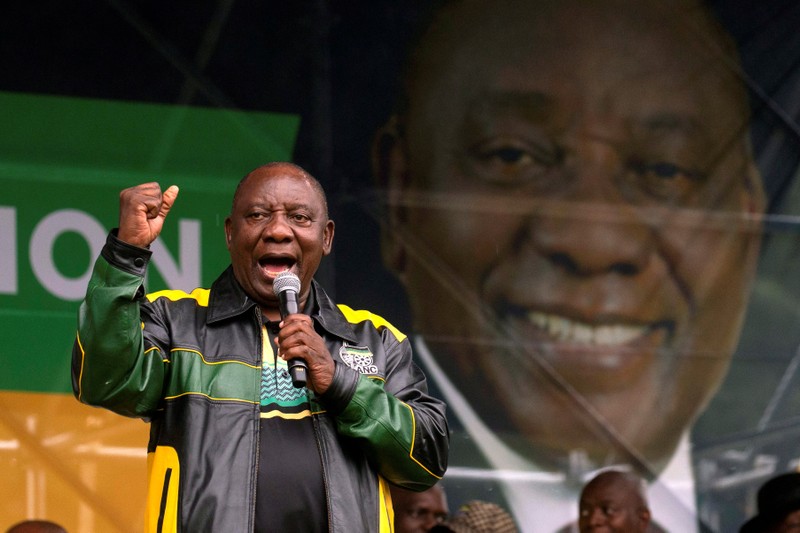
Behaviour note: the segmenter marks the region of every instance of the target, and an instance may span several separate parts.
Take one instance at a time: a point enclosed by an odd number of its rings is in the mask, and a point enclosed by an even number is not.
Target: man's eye
[[[516,165],[529,164],[532,162],[532,157],[523,150],[515,148],[501,148],[482,154],[484,160],[496,159],[503,163]]]
[[[645,170],[652,173],[657,177],[666,178],[673,178],[680,174],[681,172],[680,168],[676,165],[669,163],[657,163],[647,166]]]
[[[407,515],[411,518],[416,519],[421,519],[429,517],[429,516],[433,518],[435,522],[440,523],[444,522],[447,518],[447,513],[436,512],[430,509],[424,508],[412,508],[405,511]]]
[[[635,187],[649,196],[661,201],[669,202],[680,201],[687,198],[697,191],[704,181],[704,177],[701,173],[670,162],[662,161],[647,162],[640,160],[631,160],[628,165],[635,181]]]
[[[555,147],[544,147],[532,144],[514,141],[498,141],[478,144],[471,151],[475,173],[487,182],[509,186],[522,185],[535,180],[544,174],[552,167],[560,163],[563,158],[560,151]]]

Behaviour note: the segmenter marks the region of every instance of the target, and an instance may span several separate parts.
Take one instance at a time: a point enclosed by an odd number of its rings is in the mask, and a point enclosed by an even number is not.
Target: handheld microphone
[[[274,293],[278,296],[281,318],[285,319],[288,315],[298,313],[298,305],[297,296],[301,287],[301,283],[297,275],[289,271],[283,271],[277,274],[273,282],[273,287]],[[297,388],[301,388],[306,386],[307,380],[307,366],[305,361],[298,358],[288,360],[288,367],[292,383]]]

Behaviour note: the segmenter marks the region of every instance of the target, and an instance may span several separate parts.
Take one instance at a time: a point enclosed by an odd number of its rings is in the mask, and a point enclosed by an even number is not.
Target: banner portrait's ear
[[[381,196],[385,210],[382,214],[381,227],[381,247],[383,264],[402,281],[404,281],[405,262],[406,251],[403,237],[407,220],[406,208],[402,200],[409,187],[409,180],[405,140],[402,135],[399,116],[394,115],[375,134],[372,145],[372,170],[376,188]]]

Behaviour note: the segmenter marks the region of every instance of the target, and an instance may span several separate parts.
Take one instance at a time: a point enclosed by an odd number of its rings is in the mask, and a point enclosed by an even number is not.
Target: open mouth
[[[267,278],[274,278],[278,273],[289,270],[293,267],[295,263],[294,259],[289,257],[265,256],[258,260],[259,266]]]
[[[622,324],[606,324],[594,325],[574,320],[558,315],[534,311],[526,313],[528,320],[534,325],[543,331],[555,341],[591,346],[622,346],[630,343],[646,335],[651,328],[647,326]]]

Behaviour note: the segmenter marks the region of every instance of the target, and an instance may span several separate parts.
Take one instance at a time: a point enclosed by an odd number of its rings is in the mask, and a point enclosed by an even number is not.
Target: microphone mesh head
[[[273,289],[275,294],[278,295],[285,291],[290,290],[294,291],[295,293],[299,293],[301,285],[301,283],[297,275],[287,270],[288,271],[283,271],[277,274],[273,282]]]

